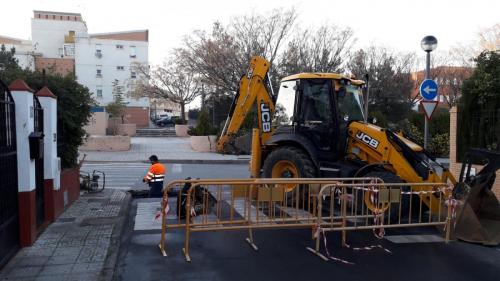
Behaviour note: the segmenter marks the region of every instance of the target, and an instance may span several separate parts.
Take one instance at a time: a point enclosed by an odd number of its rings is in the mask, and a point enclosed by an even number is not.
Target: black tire
[[[263,167],[263,174],[265,178],[272,178],[272,170],[275,165],[280,161],[285,160],[292,162],[296,166],[299,173],[297,177],[304,178],[310,178],[316,176],[316,170],[310,157],[301,149],[295,147],[289,146],[285,146],[276,149],[271,152],[269,156],[265,159]]]
[[[273,169],[279,162],[288,161],[296,167],[297,174],[292,173],[280,175],[279,177],[286,178],[286,177],[293,178],[311,178],[316,177],[316,170],[312,161],[308,155],[301,149],[289,146],[285,146],[273,150],[265,160],[263,167],[263,176],[266,178],[273,178]],[[299,204],[300,208],[306,209],[308,205],[303,202],[309,202],[304,195],[308,194],[308,188],[304,185],[299,185]],[[286,197],[289,205],[293,205],[294,192],[287,192]],[[275,174],[274,178],[278,177]]]
[[[404,183],[404,181],[398,176],[391,172],[387,171],[373,171],[368,173],[363,177],[373,177],[382,179],[384,183]],[[386,223],[389,215],[391,224],[393,223],[397,223],[399,219],[399,204],[395,203],[391,203],[390,210],[390,214],[388,210],[386,212]],[[408,219],[408,212],[410,205],[410,200],[409,196],[402,196],[401,201],[401,221]],[[406,186],[394,186],[390,188],[399,188],[403,191],[408,191],[411,189]],[[364,199],[362,196],[358,196],[362,201],[361,202],[365,205]],[[358,198],[358,204],[360,203]]]

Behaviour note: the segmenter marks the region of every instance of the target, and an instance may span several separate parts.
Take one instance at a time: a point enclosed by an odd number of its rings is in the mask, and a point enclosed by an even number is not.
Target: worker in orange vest
[[[142,182],[148,183],[150,187],[149,197],[163,197],[163,186],[166,170],[165,166],[159,163],[157,155],[151,155],[149,158],[151,165],[147,174],[144,178]]]

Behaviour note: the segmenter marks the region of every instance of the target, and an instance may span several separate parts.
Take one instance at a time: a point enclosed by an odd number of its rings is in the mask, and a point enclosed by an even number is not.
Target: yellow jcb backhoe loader
[[[254,129],[252,140],[252,154],[250,168],[252,177],[306,178],[311,177],[379,177],[385,182],[396,183],[400,182],[417,183],[458,183],[451,173],[427,154],[423,148],[404,137],[389,130],[366,122],[363,100],[363,88],[366,82],[342,75],[331,73],[301,73],[282,78],[278,94],[274,95],[268,81],[269,62],[260,57],[252,57],[247,74],[241,78],[238,92],[235,97],[217,145],[218,151],[224,153],[233,147],[238,132],[245,118],[256,104],[259,129]],[[432,213],[438,213],[440,200],[433,194],[427,193],[421,197]],[[364,201],[370,209],[370,199],[365,197]],[[416,186],[412,189],[417,191],[424,188]],[[296,188],[292,185],[289,190]]]

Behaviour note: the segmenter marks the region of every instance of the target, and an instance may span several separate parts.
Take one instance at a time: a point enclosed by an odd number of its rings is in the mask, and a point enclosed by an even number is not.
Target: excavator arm
[[[273,98],[266,88],[265,79],[270,67],[270,63],[262,57],[255,56],[250,59],[249,68],[246,75],[241,78],[239,85],[239,89],[234,99],[217,145],[217,151],[221,153],[231,152],[234,148],[234,142],[238,132],[246,117],[256,103],[259,117],[258,121],[261,143],[263,143],[270,138],[272,131],[271,123],[275,108]]]

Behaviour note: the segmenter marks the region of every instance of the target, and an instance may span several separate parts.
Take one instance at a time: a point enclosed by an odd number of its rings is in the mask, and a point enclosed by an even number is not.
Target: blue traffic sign
[[[438,93],[438,86],[436,82],[434,80],[430,79],[426,79],[421,83],[420,88],[420,93],[422,97],[426,100],[431,100],[435,99]]]

